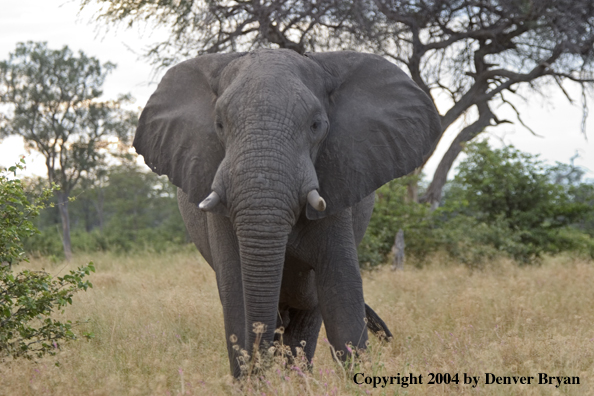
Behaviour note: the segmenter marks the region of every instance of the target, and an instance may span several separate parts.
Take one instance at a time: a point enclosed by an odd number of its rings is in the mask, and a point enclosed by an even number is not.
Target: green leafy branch
[[[72,303],[72,298],[75,293],[81,290],[85,291],[93,285],[84,278],[96,270],[92,262],[87,265],[78,268],[63,277],[54,278],[45,271],[37,271],[25,270],[15,275],[4,267],[0,272],[0,355],[31,358],[35,355],[39,358],[46,353],[53,355],[59,349],[61,340],[72,340],[77,338],[71,328],[81,322],[74,322],[68,321],[64,323],[53,319],[49,316],[55,311],[65,312],[63,308]],[[89,339],[93,334],[84,334]]]
[[[93,285],[85,278],[96,269],[92,262],[75,270],[62,277],[53,277],[45,271],[24,270],[16,275],[12,270],[13,266],[23,261],[28,261],[23,248],[23,240],[39,232],[32,222],[52,194],[55,186],[44,190],[33,202],[29,201],[20,180],[16,178],[17,171],[24,169],[24,162],[21,158],[21,162],[0,173],[0,334],[0,358],[11,356],[29,358],[40,357],[47,353],[51,355],[55,354],[60,347],[60,342],[77,339],[72,327],[80,323],[68,321],[64,323],[50,317],[56,311],[64,312],[64,308],[72,302],[73,294],[81,290],[85,291]],[[14,178],[9,178],[9,172],[13,174]],[[93,334],[85,334],[87,338]]]

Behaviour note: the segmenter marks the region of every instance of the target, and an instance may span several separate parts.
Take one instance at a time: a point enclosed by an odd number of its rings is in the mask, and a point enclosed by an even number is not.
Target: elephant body
[[[283,342],[294,350],[305,340],[304,352],[310,361],[313,357],[322,320],[321,309],[332,310],[332,306],[321,308],[319,301],[315,273],[333,272],[328,276],[338,284],[326,286],[331,290],[339,285],[348,286],[348,293],[358,300],[359,309],[349,306],[350,315],[338,316],[326,324],[327,330],[339,333],[341,329],[353,329],[354,333],[342,337],[345,343],[357,340],[359,347],[364,347],[367,340],[365,319],[366,315],[362,298],[362,288],[356,251],[356,247],[362,240],[373,210],[374,194],[370,194],[352,207],[322,220],[309,220],[302,214],[289,235],[283,268],[283,273],[279,296],[277,327],[284,327]],[[239,267],[238,242],[231,223],[227,217],[202,211],[189,201],[188,195],[178,188],[179,208],[191,239],[205,259],[216,273],[225,319],[227,340],[234,334],[239,345],[244,345],[244,306],[224,303],[235,298],[242,301],[242,282],[240,276],[229,276],[229,265],[216,256],[222,245],[232,261]],[[346,256],[341,265],[334,265],[332,258],[327,256],[339,247]],[[383,331],[385,336],[392,336],[386,325],[371,312],[367,320],[379,322],[379,331]],[[324,242],[343,244],[329,250]],[[228,354],[233,355],[233,343],[228,341]],[[228,290],[236,296],[229,296],[220,290]],[[242,274],[238,267],[235,275]],[[335,338],[329,334],[329,339]]]
[[[256,342],[272,342],[278,327],[284,327],[283,342],[294,349],[305,341],[305,355],[312,360],[318,335],[323,320],[330,344],[345,357],[354,348],[364,349],[367,341],[367,327],[389,333],[385,325],[364,302],[356,248],[363,236],[372,212],[375,189],[392,179],[409,173],[422,163],[432,151],[441,132],[438,115],[431,101],[400,69],[378,56],[351,52],[300,55],[288,50],[260,50],[250,53],[204,55],[177,65],[168,71],[142,113],[134,142],[135,147],[154,172],[167,175],[178,188],[179,207],[192,240],[215,272],[223,311],[231,371],[236,376],[241,375],[234,343],[250,352]]]

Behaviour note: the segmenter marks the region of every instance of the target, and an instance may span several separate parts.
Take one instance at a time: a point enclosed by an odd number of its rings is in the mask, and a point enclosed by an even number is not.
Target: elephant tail
[[[389,341],[393,338],[392,334],[385,323],[377,314],[372,308],[365,304],[365,311],[367,322],[367,328],[376,336],[381,340]]]

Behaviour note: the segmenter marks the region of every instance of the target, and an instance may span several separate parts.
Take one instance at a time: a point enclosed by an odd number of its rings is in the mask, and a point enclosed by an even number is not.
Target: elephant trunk
[[[286,229],[274,227],[269,227],[266,231],[242,230],[237,231],[242,271],[246,332],[245,336],[246,348],[251,355],[254,344],[265,342],[272,343],[274,336],[285,255],[288,233]],[[256,224],[251,222],[250,226],[256,228]]]
[[[289,154],[297,150],[294,140],[282,141],[278,138],[282,125],[272,125],[267,128],[255,130],[244,130],[242,144],[229,149],[221,179],[229,211],[229,216],[234,226],[237,238],[241,263],[245,319],[245,347],[250,354],[256,341],[272,343],[276,324],[286,247],[290,232],[305,202],[305,196],[310,190],[318,187],[313,165],[306,167],[302,158]],[[254,324],[263,324],[255,329]]]
[[[255,343],[272,342],[274,337],[287,241],[292,228],[296,221],[296,214],[298,210],[300,183],[297,177],[288,171],[291,167],[278,159],[274,166],[260,166],[260,163],[252,164],[247,161],[239,164],[231,178],[229,193],[230,201],[230,215],[237,236],[242,275],[245,319],[245,348],[251,354]],[[254,328],[255,324],[263,324],[257,328]]]

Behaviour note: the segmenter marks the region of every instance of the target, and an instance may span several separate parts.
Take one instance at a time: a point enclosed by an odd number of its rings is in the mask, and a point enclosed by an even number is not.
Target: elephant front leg
[[[226,342],[230,367],[233,376],[238,379],[241,375],[241,362],[239,358],[241,357],[241,349],[245,348],[245,334],[243,297],[241,291],[237,293],[237,288],[231,285],[232,282],[227,283],[228,279],[224,279],[224,277],[217,275],[217,282],[219,290],[219,295],[223,309]]]
[[[328,339],[339,357],[343,360],[353,351],[366,348],[368,338],[367,327],[365,321],[365,305],[363,295],[362,282],[359,270],[356,251],[347,247],[343,247],[342,252],[333,251],[332,258],[328,257],[326,262],[316,271],[316,279],[318,279],[317,289],[320,309],[323,319]]]
[[[307,361],[307,364],[310,365],[312,361],[316,348],[318,337],[322,322],[322,317],[318,306],[311,309],[307,309],[287,308],[287,312],[288,322],[281,337],[279,337],[284,345],[290,346],[293,356],[297,359],[299,358],[297,348],[301,348]]]
[[[239,378],[241,374],[240,361],[240,350],[245,348],[245,318],[241,269],[236,237],[231,224],[227,218],[214,214],[209,214],[208,222],[209,228],[209,241],[220,298],[223,310],[226,341],[231,372],[235,378]]]
[[[336,215],[309,223],[303,228],[295,247],[292,251],[304,261],[310,264],[315,271],[316,287],[319,307],[329,341],[339,356],[344,360],[350,353],[349,348],[365,349],[368,339],[365,317],[365,304],[363,296],[363,291],[350,210],[347,210]]]

